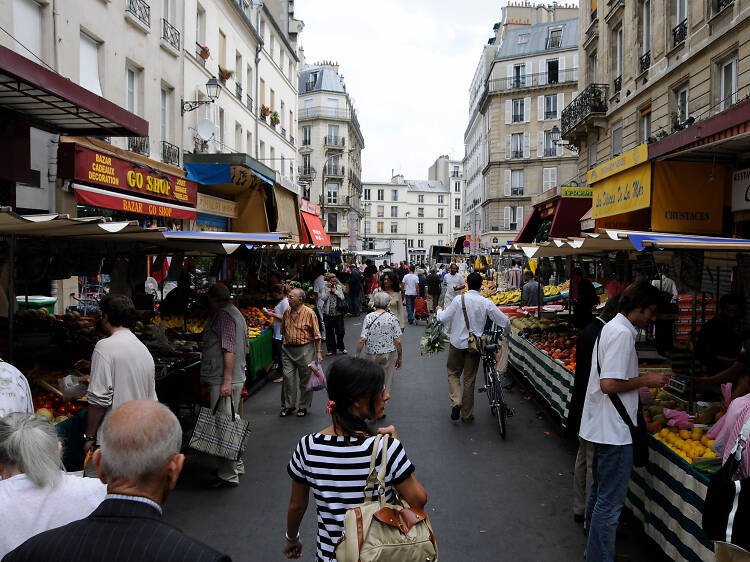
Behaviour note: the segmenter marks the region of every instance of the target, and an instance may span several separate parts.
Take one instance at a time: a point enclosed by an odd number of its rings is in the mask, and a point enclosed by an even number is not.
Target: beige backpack
[[[412,508],[398,496],[397,491],[393,490],[396,500],[395,504],[385,503],[385,482],[389,436],[378,435],[374,441],[368,479],[364,489],[365,499],[363,504],[347,510],[344,521],[344,532],[335,550],[337,562],[434,562],[438,560],[437,546],[429,519],[423,510]],[[376,474],[375,469],[378,446],[382,439],[382,452],[380,469]],[[372,500],[376,484],[378,492],[378,501]]]

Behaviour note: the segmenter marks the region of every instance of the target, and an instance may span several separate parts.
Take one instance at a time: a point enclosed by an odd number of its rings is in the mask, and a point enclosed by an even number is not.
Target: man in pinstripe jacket
[[[184,456],[179,453],[182,434],[178,420],[171,411],[160,403],[149,400],[134,400],[121,405],[106,417],[101,428],[101,448],[91,456],[101,480],[107,484],[108,494],[98,508],[86,518],[34,536],[3,558],[3,562],[34,561],[77,562],[83,560],[106,560],[110,562],[231,562],[230,558],[191,538],[162,520],[162,506],[168,494],[175,486],[184,462]]]

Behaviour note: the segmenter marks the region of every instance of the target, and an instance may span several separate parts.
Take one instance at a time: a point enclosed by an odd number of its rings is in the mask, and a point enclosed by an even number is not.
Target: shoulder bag
[[[708,539],[717,542],[729,543],[746,551],[750,551],[750,487],[750,479],[732,480],[740,467],[750,431],[750,417],[743,425],[731,454],[718,472],[712,476],[709,483],[704,505],[702,521],[702,528]]]
[[[468,344],[467,351],[471,354],[480,354],[482,350],[482,346],[480,338],[473,333],[470,328],[470,324],[466,308],[465,301],[465,292],[461,296],[462,308],[468,334]]]
[[[429,518],[423,510],[412,508],[400,498],[394,487],[395,503],[386,503],[385,494],[385,481],[387,469],[389,435],[379,435],[374,439],[369,474],[364,490],[365,499],[363,503],[346,511],[344,521],[344,532],[336,547],[335,552],[337,562],[433,562],[438,560],[437,545]],[[382,441],[381,463],[379,471],[375,472],[378,447]],[[378,501],[372,499],[376,488],[378,493]]]
[[[618,394],[613,393],[607,395],[616,409],[622,420],[627,426],[631,434],[633,449],[633,465],[636,467],[643,467],[647,465],[649,456],[648,435],[642,413],[641,401],[639,397],[637,408],[637,424],[634,425]],[[596,341],[597,365],[597,371],[600,378],[601,376],[601,365],[598,352],[600,335]]]

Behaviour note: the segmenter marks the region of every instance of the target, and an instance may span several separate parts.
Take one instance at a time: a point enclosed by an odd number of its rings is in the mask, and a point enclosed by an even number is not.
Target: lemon
[[[679,431],[679,437],[683,439],[689,439],[690,437],[690,433],[688,430],[684,429],[683,429]]]

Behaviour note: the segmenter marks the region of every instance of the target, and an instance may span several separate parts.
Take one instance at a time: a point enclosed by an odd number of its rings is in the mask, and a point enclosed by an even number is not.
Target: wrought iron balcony
[[[196,42],[196,48],[195,55],[197,60],[204,66],[206,65],[206,60],[202,55],[203,47],[200,43]]]
[[[170,164],[175,166],[179,166],[180,162],[180,148],[166,141],[161,141],[161,158],[164,163]]]
[[[673,40],[673,46],[675,47],[681,44],[686,40],[687,32],[687,18],[681,22],[672,30]]]
[[[161,23],[161,38],[167,42],[171,46],[178,51],[180,50],[180,32],[166,20],[167,19],[162,18]]]
[[[292,145],[295,145],[295,137],[290,134],[290,141]]]
[[[280,132],[282,137],[286,138],[287,132],[286,128],[282,127],[281,126]]]
[[[606,115],[607,109],[607,100],[609,87],[605,84],[590,84],[562,111],[561,120],[561,133],[563,136],[571,131],[582,122],[593,115]]]
[[[553,157],[557,155],[557,152],[556,147],[552,146],[553,147],[547,146],[544,149],[544,157]]]
[[[614,79],[614,92],[617,93],[621,91],[622,87],[622,75],[619,76]]]
[[[650,51],[640,57],[640,72],[642,73],[646,71],[650,68],[651,62],[651,58]]]
[[[240,83],[239,82],[235,82],[235,93],[237,98],[242,102],[243,96],[243,89]]]
[[[150,146],[149,137],[128,137],[128,150],[135,153],[147,156],[151,155],[150,154]]]
[[[144,0],[126,0],[125,5],[125,11],[129,13],[147,27],[150,27],[151,16],[150,9],[150,5]]]
[[[341,147],[345,147],[345,137],[333,136],[324,136],[324,143],[326,146]]]
[[[253,98],[248,94],[246,97],[246,105],[248,109],[252,112],[253,110]]]
[[[489,80],[489,93],[511,90],[544,86],[554,84],[569,82],[577,82],[578,78],[578,69],[576,68],[561,70],[551,70],[547,72],[502,78]]]
[[[717,12],[715,13],[718,13],[722,11],[729,6],[734,3],[734,0],[718,0],[717,5]]]
[[[549,111],[545,110],[544,117],[545,120],[557,119],[557,111]]]
[[[345,175],[345,167],[341,166],[334,165],[330,163],[325,166],[325,174],[329,176],[333,176],[342,177]]]
[[[299,175],[302,176],[313,176],[317,173],[316,172],[315,168],[312,166],[304,166],[299,169]]]
[[[511,153],[511,158],[516,159],[521,159],[524,157],[523,154],[523,150],[512,150]]]

